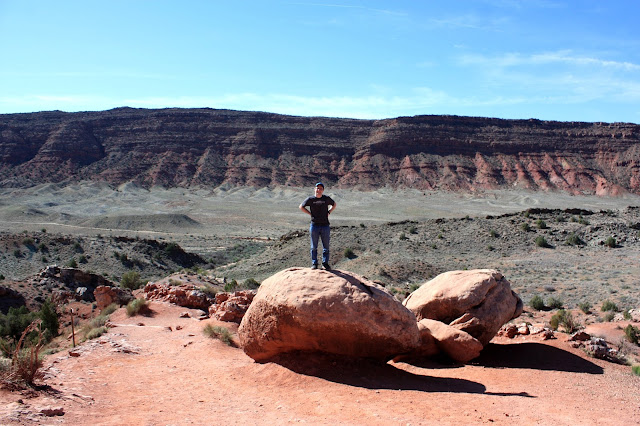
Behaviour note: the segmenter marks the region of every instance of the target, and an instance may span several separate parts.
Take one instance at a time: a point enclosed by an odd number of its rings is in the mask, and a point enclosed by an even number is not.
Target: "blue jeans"
[[[309,230],[310,231],[311,247],[311,258],[313,266],[318,264],[317,252],[318,246],[318,240],[321,239],[323,247],[322,256],[322,263],[329,263],[329,256],[330,252],[329,248],[330,244],[330,225],[316,225],[312,223]]]

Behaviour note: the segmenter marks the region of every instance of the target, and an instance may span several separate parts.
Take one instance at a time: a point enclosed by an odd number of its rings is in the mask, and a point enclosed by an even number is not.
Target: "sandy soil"
[[[369,424],[373,425],[464,424],[640,424],[640,377],[632,375],[629,367],[589,358],[581,350],[571,348],[562,333],[554,340],[542,341],[540,337],[496,338],[477,360],[468,365],[448,365],[427,361],[420,364],[392,363],[381,365],[316,357],[284,358],[277,363],[257,364],[240,350],[205,336],[202,331],[206,323],[220,324],[211,319],[198,321],[199,312],[159,302],[151,302],[152,316],[128,318],[122,309],[111,315],[111,322],[116,326],[100,338],[48,357],[46,386],[35,392],[0,392],[0,424],[111,424],[115,425],[252,424]],[[48,407],[64,415],[47,417],[41,412]],[[181,318],[183,312],[190,312],[191,318]]]

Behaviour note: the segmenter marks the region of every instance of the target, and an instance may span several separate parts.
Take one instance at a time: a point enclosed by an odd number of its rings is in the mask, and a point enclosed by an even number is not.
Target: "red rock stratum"
[[[523,188],[533,190],[558,190],[576,194],[618,195],[627,192],[640,194],[640,126],[635,124],[539,121],[449,116],[420,116],[378,120],[364,120],[287,116],[268,113],[205,109],[172,109],[154,110],[119,108],[100,112],[65,113],[58,111],[23,114],[0,115],[0,187],[20,187],[52,182],[105,181],[115,185],[131,182],[147,187],[158,185],[166,187],[214,187],[224,184],[235,186],[304,186],[321,179],[335,186],[368,189],[383,187],[473,191],[479,189]]]

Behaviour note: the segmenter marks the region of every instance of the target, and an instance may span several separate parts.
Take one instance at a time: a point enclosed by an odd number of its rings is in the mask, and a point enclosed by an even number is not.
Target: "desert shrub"
[[[76,268],[78,267],[77,260],[76,262],[75,258],[71,258],[65,265],[67,267],[72,268]]]
[[[617,243],[615,238],[611,236],[604,241],[604,245],[610,248],[614,248],[617,247]]]
[[[99,337],[108,332],[108,331],[107,327],[103,326],[97,328],[93,328],[86,333],[85,335],[85,339],[87,340],[91,340]]]
[[[557,330],[559,326],[563,326],[565,332],[570,333],[577,331],[581,328],[580,324],[574,319],[572,313],[563,309],[561,309],[553,315],[550,321],[550,326],[555,330]]]
[[[45,342],[50,341],[54,337],[56,337],[59,333],[59,318],[54,305],[52,304],[50,299],[46,299],[38,313],[38,315],[42,322],[41,327],[44,331],[44,336]]]
[[[577,220],[578,223],[584,225],[589,225],[589,221],[586,219],[581,215],[580,215]]]
[[[632,373],[637,376],[640,376],[640,364],[637,364],[632,366]]]
[[[123,275],[120,281],[120,287],[125,288],[132,290],[135,290],[140,288],[146,284],[146,281],[140,280],[140,274],[136,271],[126,271]]]
[[[615,316],[615,313],[613,312],[607,312],[604,317],[604,321],[606,322],[610,322],[614,320]]]
[[[224,291],[227,292],[231,292],[235,291],[238,286],[237,280],[233,279],[232,280],[224,284]]]
[[[548,227],[545,221],[541,219],[537,219],[539,220],[536,220],[536,225],[538,228],[539,229],[547,229]]]
[[[205,294],[208,296],[214,298],[217,293],[217,292],[216,288],[211,285],[207,284],[205,285],[200,287],[200,290]]]
[[[41,323],[41,319],[37,319],[32,322],[24,329],[19,338],[16,345],[11,354],[11,363],[0,369],[0,380],[5,383],[10,383],[15,385],[22,384],[33,386],[35,380],[44,378],[44,374],[41,369],[43,365],[40,350],[44,344],[42,332],[40,328]],[[36,339],[30,339],[26,336],[33,333],[36,333]]]
[[[400,240],[407,240],[408,238],[404,232],[402,232],[399,237]]]
[[[376,254],[381,254],[381,251],[379,249],[375,249],[374,252]]]
[[[233,344],[232,335],[228,328],[221,326],[212,326],[211,324],[207,324],[203,329],[203,333],[207,336],[211,338],[215,338],[220,340],[224,343],[230,346],[234,345]]]
[[[113,303],[109,305],[102,310],[100,315],[108,316],[110,315],[117,310],[119,306],[117,304]]]
[[[148,304],[147,300],[143,298],[138,298],[140,299],[135,299],[129,303],[126,307],[126,312],[129,317],[145,313],[148,309]]]
[[[75,242],[73,246],[74,250],[78,253],[83,253],[84,251],[84,250],[79,242]]]
[[[489,232],[490,237],[494,238],[498,238],[499,236],[499,235],[495,230],[491,229]]]
[[[247,289],[255,289],[259,288],[260,284],[260,283],[253,278],[247,278],[243,283],[243,287]]]
[[[492,251],[496,249],[491,245],[487,245],[487,249],[488,251]]]
[[[590,314],[591,312],[591,307],[592,307],[591,303],[587,302],[580,302],[579,304],[578,302],[578,307],[582,312],[586,314]]]
[[[638,345],[640,338],[640,329],[630,324],[628,324],[625,328],[624,330],[627,340],[631,343]]]
[[[344,249],[343,255],[345,258],[352,259],[356,257],[356,256],[353,250],[349,247],[348,247]]]
[[[577,234],[573,233],[572,233],[567,237],[566,244],[568,245],[575,246],[580,245],[584,245],[585,243]]]
[[[601,309],[602,312],[609,312],[607,311],[619,312],[619,309],[617,305],[613,302],[609,300],[605,300],[602,304]]]
[[[536,236],[535,242],[536,246],[543,248],[547,248],[551,247],[549,243],[547,241],[544,236],[538,236],[537,238]]]
[[[10,307],[6,315],[0,312],[0,336],[10,339],[15,344],[20,338],[23,333],[37,317],[37,313],[29,311],[26,306],[23,305],[17,308],[15,307]],[[8,350],[3,349],[5,356],[11,356],[11,352],[12,348],[7,348]]]
[[[5,276],[2,274],[0,274],[0,281],[5,279]]]
[[[31,249],[35,247],[33,238],[27,237],[22,240],[23,245]]]
[[[88,263],[88,260],[86,256],[85,255],[81,255],[78,261],[79,263],[84,264]]]
[[[417,228],[415,226],[411,226],[408,231],[409,231],[410,234],[417,234]]]
[[[537,295],[536,295],[531,298],[531,299],[529,303],[529,306],[534,309],[539,311],[542,310],[546,309],[546,307],[543,300],[541,296]]]
[[[628,321],[629,320],[633,319],[632,318],[631,312],[628,309],[623,311],[623,318]]]
[[[528,232],[531,230],[530,225],[527,223],[525,222],[521,224],[520,227],[523,231]]]
[[[415,283],[414,283],[409,286],[409,292],[413,292],[420,288],[421,284]]]
[[[562,309],[563,307],[563,302],[557,298],[553,297],[549,299],[547,303],[547,306],[552,309]]]

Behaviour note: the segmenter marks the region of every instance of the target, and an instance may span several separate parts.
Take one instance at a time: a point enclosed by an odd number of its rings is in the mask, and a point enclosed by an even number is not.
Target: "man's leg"
[[[310,232],[311,250],[310,249],[312,265],[318,265],[317,252],[318,245],[318,241],[320,236],[320,231],[318,226],[311,225],[309,231]]]
[[[320,232],[320,237],[322,241],[323,248],[322,257],[322,262],[326,269],[328,269],[330,253],[330,226],[322,226]]]

